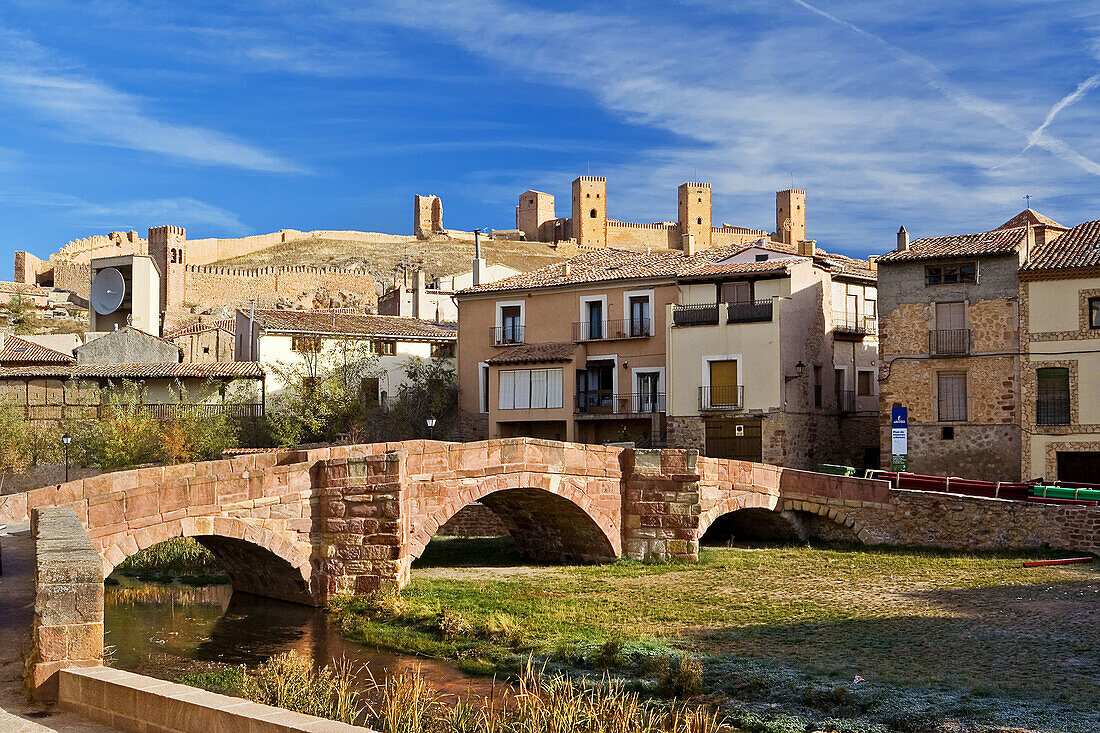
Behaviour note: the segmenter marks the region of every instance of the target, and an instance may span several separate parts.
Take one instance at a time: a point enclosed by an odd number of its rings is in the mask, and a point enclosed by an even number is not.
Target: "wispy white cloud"
[[[8,111],[21,107],[59,125],[68,137],[81,142],[146,151],[196,163],[279,173],[304,173],[304,168],[286,159],[223,133],[204,128],[159,120],[143,111],[143,100],[113,87],[78,70],[64,66],[53,60],[57,55],[16,33],[0,28],[0,94]]]
[[[1011,160],[1021,156],[1044,139],[1045,130],[1051,125],[1058,114],[1067,107],[1080,101],[1093,89],[1100,85],[1100,74],[1097,74],[1080,83],[1075,90],[1058,101],[1050,110],[1042,123],[1028,135],[1026,146],[1014,156]],[[994,167],[1002,167],[1003,163]]]
[[[189,197],[126,200],[104,203],[90,202],[76,196],[19,187],[0,188],[0,204],[5,206],[40,207],[55,210],[59,219],[78,229],[86,228],[90,231],[143,229],[157,223],[204,227],[214,232],[230,234],[244,234],[250,230],[235,212]]]

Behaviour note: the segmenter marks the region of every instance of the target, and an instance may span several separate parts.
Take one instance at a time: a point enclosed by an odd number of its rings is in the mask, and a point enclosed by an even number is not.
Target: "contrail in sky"
[[[1046,122],[1035,131],[1029,131],[1017,122],[1003,107],[983,100],[960,89],[945,79],[941,70],[925,59],[892,44],[880,37],[814,6],[803,0],[791,0],[805,9],[868,39],[885,48],[889,54],[899,61],[917,70],[928,85],[962,108],[985,116],[1005,128],[1026,138],[1028,147],[1037,146],[1042,147],[1063,160],[1074,164],[1094,175],[1100,176],[1100,164],[1076,152],[1063,142],[1046,134],[1045,129],[1061,109],[1076,101],[1094,87],[1100,84],[1100,74],[1087,80],[1072,94],[1053,108]]]
[[[1075,91],[1064,97],[1051,108],[1042,124],[1028,135],[1027,144],[1021,151],[1004,162],[994,167],[994,169],[1000,168],[1024,154],[1032,147],[1037,144],[1047,128],[1063,109],[1079,101],[1093,89],[1100,85],[1100,74],[1096,74],[1079,84]]]

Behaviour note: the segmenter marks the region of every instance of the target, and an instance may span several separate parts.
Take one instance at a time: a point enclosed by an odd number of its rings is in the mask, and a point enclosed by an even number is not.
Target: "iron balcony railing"
[[[860,315],[844,311],[837,311],[833,313],[834,334],[859,337],[877,334],[877,320],[874,316]]]
[[[700,388],[700,398],[699,402],[701,410],[719,410],[740,409],[743,405],[743,386],[705,386]]]
[[[841,390],[837,392],[837,408],[839,412],[844,413],[855,412],[855,394],[853,390]]]
[[[577,322],[573,324],[573,341],[580,342],[603,340],[614,340],[644,338],[651,336],[651,319],[629,319]]]
[[[727,323],[770,322],[773,316],[773,302],[771,298],[763,300],[727,303]]]
[[[1069,425],[1071,421],[1070,396],[1039,396],[1036,402],[1036,422],[1040,425]]]
[[[970,353],[970,329],[950,329],[948,330],[933,330],[929,332],[929,348],[930,354],[940,356],[965,355]]]
[[[719,319],[719,307],[717,303],[712,304],[690,305],[675,305],[673,311],[673,322],[675,326],[691,326],[718,325]]]
[[[491,328],[490,333],[491,344],[496,346],[515,345],[525,343],[524,332],[524,326],[520,325],[509,325]]]
[[[600,391],[578,393],[575,399],[575,413],[590,415],[617,415],[665,413],[665,393],[652,393],[616,394]]]

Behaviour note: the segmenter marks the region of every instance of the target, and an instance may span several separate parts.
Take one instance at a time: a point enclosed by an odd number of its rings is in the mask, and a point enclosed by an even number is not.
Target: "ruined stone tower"
[[[581,176],[572,182],[573,226],[573,235],[579,246],[600,247],[607,247],[607,208],[606,191],[607,185],[605,177]]]
[[[680,247],[686,251],[691,247],[696,251],[710,248],[712,244],[712,221],[711,188],[709,183],[685,182],[678,187],[678,219],[681,238]]]
[[[441,199],[435,195],[415,195],[414,202],[414,235],[422,239],[427,239],[434,235],[440,235],[445,233],[442,221],[442,206]]]
[[[184,227],[172,226],[161,226],[148,229],[148,252],[159,270],[161,275],[160,309],[162,314],[182,308],[185,297],[186,233]]]
[[[805,208],[806,196],[805,191],[791,189],[776,192],[776,231],[777,239],[787,244],[795,244],[806,239],[806,227]]]
[[[516,229],[522,231],[528,241],[546,241],[547,237],[542,230],[544,223],[555,219],[555,200],[553,195],[533,190],[529,190],[520,195],[516,209]]]

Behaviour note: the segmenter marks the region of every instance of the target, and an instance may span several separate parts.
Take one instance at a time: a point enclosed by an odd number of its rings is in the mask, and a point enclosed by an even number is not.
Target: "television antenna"
[[[112,314],[120,307],[125,296],[126,286],[124,277],[117,268],[105,268],[97,273],[91,285],[90,292],[91,305],[97,314],[106,316]]]

